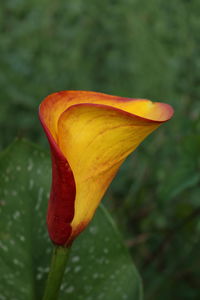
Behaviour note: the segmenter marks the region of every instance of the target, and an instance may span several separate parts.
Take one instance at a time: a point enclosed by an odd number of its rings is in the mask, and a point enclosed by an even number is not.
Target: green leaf
[[[23,141],[15,141],[0,157],[0,167],[1,171],[0,182],[0,294],[0,300],[17,300],[42,299],[44,287],[49,268],[52,249],[52,245],[48,237],[46,226],[46,211],[49,194],[51,175],[51,163],[48,155],[30,143]],[[94,300],[98,299],[111,300],[121,300],[125,299],[136,300],[142,300],[142,290],[140,278],[112,220],[105,208],[100,207],[91,223],[88,227],[73,244],[69,263],[67,267],[61,288],[60,299],[81,300]]]

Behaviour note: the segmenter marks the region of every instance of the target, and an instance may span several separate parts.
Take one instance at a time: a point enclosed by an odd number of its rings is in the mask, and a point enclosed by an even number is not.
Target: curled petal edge
[[[44,122],[40,114],[39,115],[40,120],[48,139],[50,147],[51,152],[52,168],[52,182],[51,187],[50,198],[48,204],[47,223],[49,235],[53,243],[57,245],[69,245],[72,241],[69,240],[72,230],[71,223],[73,219],[74,215],[74,205],[76,192],[76,188],[73,173],[69,165],[67,160],[62,153]]]

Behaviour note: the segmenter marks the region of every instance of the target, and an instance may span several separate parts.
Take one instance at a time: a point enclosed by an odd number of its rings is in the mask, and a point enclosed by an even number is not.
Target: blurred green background
[[[175,109],[175,117],[147,139],[122,167],[106,196],[105,202],[114,216],[125,238],[125,241],[144,280],[145,299],[170,300],[200,299],[200,177],[200,103],[200,0],[178,0],[174,1],[156,0],[115,0],[67,0],[54,1],[50,0],[7,0],[0,3],[0,11],[0,149],[6,147],[16,136],[28,138],[48,148],[47,143],[37,117],[38,105],[44,97],[55,91],[71,89],[91,90],[124,96],[145,98],[170,103]]]

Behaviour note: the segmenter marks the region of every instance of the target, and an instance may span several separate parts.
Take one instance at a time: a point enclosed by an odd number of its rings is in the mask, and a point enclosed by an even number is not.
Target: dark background
[[[115,218],[144,281],[145,299],[168,300],[200,299],[200,195],[200,65],[200,0],[178,0],[174,1],[156,0],[126,0],[122,1],[102,0],[63,0],[59,1],[47,0],[1,0],[0,9],[0,149],[6,147],[16,136],[25,137],[47,148],[47,143],[37,117],[38,106],[42,99],[51,93],[59,90],[76,89],[93,90],[122,96],[146,98],[171,104],[175,110],[175,117],[147,139],[122,167],[106,196],[106,203]]]

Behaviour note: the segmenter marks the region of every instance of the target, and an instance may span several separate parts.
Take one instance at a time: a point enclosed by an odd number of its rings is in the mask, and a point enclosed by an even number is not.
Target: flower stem
[[[52,259],[49,273],[46,284],[43,300],[57,300],[58,298],[59,292],[63,277],[67,261],[69,256],[70,248],[65,248],[60,246],[56,246],[53,251]]]

